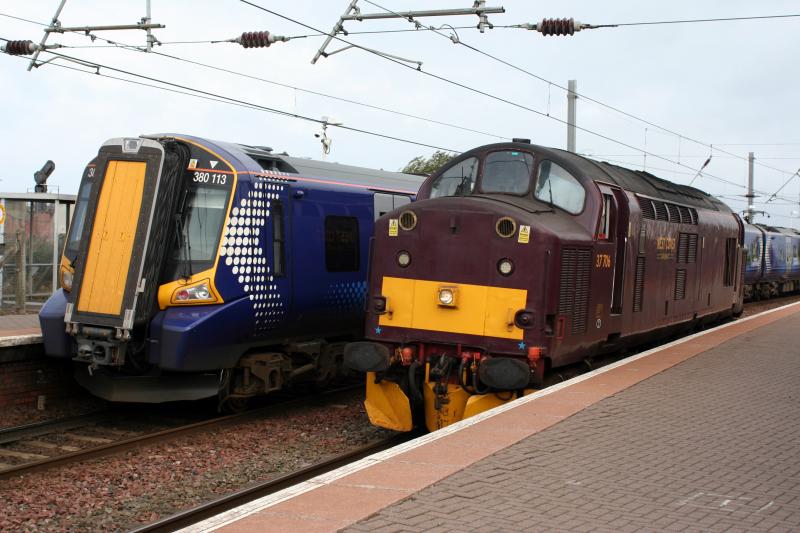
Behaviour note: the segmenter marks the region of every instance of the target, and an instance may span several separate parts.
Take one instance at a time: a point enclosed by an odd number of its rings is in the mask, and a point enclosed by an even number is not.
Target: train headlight
[[[397,255],[397,262],[399,266],[404,268],[408,266],[411,261],[411,257],[409,252],[402,250]]]
[[[437,297],[439,306],[452,307],[456,307],[457,303],[457,288],[453,287],[439,287]]]
[[[173,294],[171,303],[178,304],[211,303],[217,300],[210,290],[208,282],[204,282],[206,281],[189,286],[177,288]]]
[[[72,290],[74,276],[72,272],[68,270],[63,270],[61,276],[61,285],[64,290],[68,292]]]
[[[498,272],[504,276],[508,276],[513,272],[514,268],[514,264],[510,259],[504,258],[499,261],[497,265]]]

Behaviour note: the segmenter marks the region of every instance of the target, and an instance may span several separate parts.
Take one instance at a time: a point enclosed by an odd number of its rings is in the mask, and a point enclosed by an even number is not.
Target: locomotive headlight
[[[438,290],[438,303],[440,306],[451,307],[456,307],[457,301],[457,288],[453,287],[440,287]]]
[[[397,262],[399,266],[405,268],[411,263],[411,257],[408,251],[402,250],[397,255]]]
[[[68,292],[72,290],[74,276],[71,271],[64,269],[61,274],[61,285],[64,290]]]
[[[514,263],[509,259],[505,258],[498,261],[497,268],[499,273],[504,276],[509,276],[513,272],[514,268]]]
[[[171,303],[178,304],[212,303],[217,300],[210,290],[207,280],[190,286],[186,286],[176,289],[172,296]]]

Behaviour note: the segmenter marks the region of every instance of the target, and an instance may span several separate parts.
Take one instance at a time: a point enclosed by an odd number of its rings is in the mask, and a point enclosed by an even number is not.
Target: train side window
[[[283,213],[282,205],[280,201],[274,201],[272,208],[273,234],[273,272],[275,277],[280,277],[285,275],[285,237]]]
[[[393,195],[393,205],[394,209],[396,209],[411,202],[410,196],[400,195]]]
[[[539,164],[535,193],[536,198],[543,201],[561,208],[570,213],[577,214],[583,210],[586,193],[582,185],[566,170],[554,162],[546,160]]]
[[[607,194],[603,194],[602,210],[600,217],[600,223],[597,238],[599,240],[613,241],[612,224],[613,202],[611,195]]]
[[[438,177],[431,187],[430,198],[444,197],[449,196],[462,196],[471,193],[474,187],[478,171],[478,159],[475,157],[470,157],[460,162],[451,167]]]
[[[374,219],[376,220],[394,209],[394,202],[393,195],[381,193],[374,193]]]
[[[326,267],[329,272],[351,272],[358,271],[360,266],[359,255],[359,240],[358,221],[356,217],[328,216],[325,220],[325,247]]]

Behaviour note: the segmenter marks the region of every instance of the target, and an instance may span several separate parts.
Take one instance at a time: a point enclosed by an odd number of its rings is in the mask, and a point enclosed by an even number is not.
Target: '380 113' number
[[[197,171],[199,172],[194,172],[193,181],[199,183],[208,183],[218,185],[226,185],[227,176],[223,174],[205,172],[201,172]]]

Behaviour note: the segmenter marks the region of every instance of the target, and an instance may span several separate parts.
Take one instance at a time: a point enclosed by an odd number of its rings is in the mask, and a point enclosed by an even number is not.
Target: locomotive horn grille
[[[399,218],[399,225],[403,230],[408,231],[412,230],[416,227],[417,223],[417,217],[415,213],[411,211],[404,211]]]
[[[516,232],[517,226],[516,222],[512,218],[508,217],[501,217],[496,223],[496,233],[500,236],[504,238],[509,238],[514,236]]]

